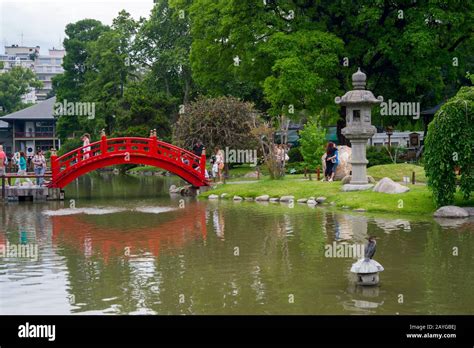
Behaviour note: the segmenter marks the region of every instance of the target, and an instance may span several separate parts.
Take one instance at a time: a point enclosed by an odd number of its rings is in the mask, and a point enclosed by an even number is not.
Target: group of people
[[[225,166],[225,158],[224,151],[217,147],[214,149],[214,153],[211,157],[210,162],[212,166],[211,173],[211,177],[215,180],[217,179],[220,184],[223,179],[223,170]],[[200,156],[202,155],[203,151],[205,151],[205,147],[199,139],[193,147],[192,151],[195,155]],[[209,176],[206,169],[206,177],[210,177]]]
[[[325,162],[326,166],[323,181],[333,182],[339,162],[339,155],[337,147],[335,143],[329,142],[326,148],[326,155]],[[222,182],[225,159],[224,151],[217,147],[216,147],[210,161],[212,167],[211,174],[212,178],[217,179],[219,183]],[[289,159],[287,145],[279,144],[274,144],[274,154],[277,165],[281,166],[282,171],[285,164]],[[192,150],[195,155],[201,156],[205,148],[201,141],[197,141]],[[206,170],[206,178],[208,176]]]
[[[289,160],[288,150],[288,145],[280,144],[274,144],[274,154],[276,162],[280,170],[283,170],[287,161]]]
[[[38,149],[35,154],[35,155],[28,159],[23,151],[17,152],[11,157],[12,164],[17,167],[17,174],[20,176],[26,176],[28,171],[28,162],[30,161],[33,166],[34,173],[36,177],[36,185],[42,186],[44,182],[44,176],[46,169],[46,160],[44,155],[41,149]],[[3,149],[3,145],[0,145],[0,176],[5,175],[8,163],[8,158]],[[21,181],[18,177],[15,181],[15,186],[19,185]],[[29,178],[25,178],[27,182],[31,183],[31,180]]]

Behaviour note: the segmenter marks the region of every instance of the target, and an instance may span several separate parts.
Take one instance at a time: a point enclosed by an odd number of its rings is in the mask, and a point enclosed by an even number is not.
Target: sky
[[[131,14],[133,18],[148,17],[153,6],[153,0],[0,0],[0,53],[4,53],[4,46],[15,44],[27,46],[40,46],[40,54],[47,54],[49,48],[58,48],[65,36],[64,30],[67,24],[86,18],[99,19],[102,23],[110,25],[119,12],[124,9]]]

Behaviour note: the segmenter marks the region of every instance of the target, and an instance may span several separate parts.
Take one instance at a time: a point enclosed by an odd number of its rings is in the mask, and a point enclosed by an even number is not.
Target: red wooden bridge
[[[191,152],[162,141],[158,140],[155,132],[151,132],[150,138],[130,137],[108,138],[103,134],[100,141],[94,142],[89,145],[78,148],[59,157],[52,150],[51,164],[52,179],[48,186],[52,188],[63,188],[75,179],[91,171],[108,166],[123,164],[137,164],[155,166],[174,173],[195,187],[207,186],[208,182],[205,175],[206,156],[204,151],[200,157]]]

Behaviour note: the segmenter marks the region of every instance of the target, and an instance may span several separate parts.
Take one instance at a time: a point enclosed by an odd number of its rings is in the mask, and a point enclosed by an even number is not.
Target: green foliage
[[[38,80],[35,74],[30,69],[17,66],[19,67],[13,67],[11,70],[4,73],[0,73],[0,104],[5,114],[19,110],[30,105],[23,104],[21,100],[22,95],[26,94],[30,88],[37,88],[42,86],[42,82]]]
[[[270,102],[271,108],[267,111],[274,116],[282,114],[292,117],[288,110],[290,105],[296,110],[305,110],[312,114],[317,113],[326,108],[330,108],[333,115],[337,114],[333,96],[338,92],[339,83],[336,77],[340,68],[339,57],[343,49],[343,42],[334,35],[314,30],[301,30],[291,34],[275,33],[266,43],[262,44],[261,50],[264,55],[265,59],[273,62],[272,73],[263,81],[263,89],[266,99]]]
[[[433,196],[437,206],[452,204],[456,190],[456,180],[455,169],[460,169],[460,190],[463,194],[464,199],[468,200],[474,188],[474,87],[462,87],[456,95],[445,104],[441,108],[436,114],[434,120],[430,123],[425,141],[425,167],[429,186],[433,192]]]
[[[300,132],[301,153],[303,157],[305,162],[310,170],[315,168],[321,165],[321,158],[324,153],[324,147],[326,143],[326,130],[322,127],[318,121],[310,120],[304,127]]]
[[[58,134],[64,140],[74,132],[96,134],[104,127],[108,134],[137,135],[130,133],[147,134],[150,128],[157,128],[162,139],[170,139],[172,126],[182,105],[187,105],[200,94],[210,97],[233,96],[252,103],[266,115],[303,120],[318,116],[322,126],[334,125],[339,116],[333,97],[351,88],[350,77],[358,65],[368,74],[368,88],[388,99],[403,102],[421,102],[422,108],[438,104],[472,79],[465,71],[474,71],[472,30],[474,3],[467,1],[396,2],[392,1],[350,2],[343,0],[256,1],[248,0],[157,0],[149,18],[136,20],[123,10],[109,28],[96,20],[87,19],[67,25],[64,46],[68,53],[63,61],[64,74],[53,79],[58,100],[96,102],[96,116],[94,120],[72,116],[58,119]],[[389,124],[401,130],[419,130],[422,122],[404,118],[379,118],[375,112],[373,122]],[[276,126],[272,119],[269,127]]]
[[[288,153],[289,159],[288,163],[298,162],[302,162],[304,159],[303,160],[303,156],[301,153],[301,149],[298,145],[298,147],[291,147]]]
[[[60,145],[62,146],[58,152],[58,156],[60,156],[69,152],[80,147],[82,147],[83,144],[79,137],[74,138],[68,139]]]
[[[88,48],[90,44],[98,40],[101,34],[110,29],[97,20],[85,19],[74,23],[68,24],[65,31],[66,37],[64,40],[63,45],[67,53],[63,60],[64,73],[53,78],[53,86],[56,92],[57,102],[61,102],[65,100],[69,102],[77,102],[81,100],[86,91],[85,86],[85,78],[88,67],[86,62],[90,55]],[[59,117],[57,123],[57,132],[59,137],[64,140],[74,132],[78,132],[84,131],[84,127],[80,123],[78,116]]]
[[[307,168],[307,164],[305,162],[301,161],[302,162],[289,162],[286,166],[286,172],[289,174],[302,174],[305,172],[305,168]]]

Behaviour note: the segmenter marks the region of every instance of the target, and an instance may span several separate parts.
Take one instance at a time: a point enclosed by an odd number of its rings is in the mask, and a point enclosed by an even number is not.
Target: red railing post
[[[151,132],[150,130],[150,140],[151,138],[150,145],[150,152],[152,156],[155,156],[157,153],[157,139],[156,130],[152,130]]]
[[[206,152],[205,148],[204,148],[201,155],[200,164],[201,174],[203,178],[205,178],[206,162]]]
[[[57,153],[55,148],[51,148],[50,165],[52,174],[52,178],[51,181],[53,184],[54,185],[56,179],[59,173],[59,168],[57,158]]]
[[[105,156],[105,155],[107,152],[107,136],[106,138],[105,132],[103,132],[101,138],[101,142],[100,146],[101,156]]]

